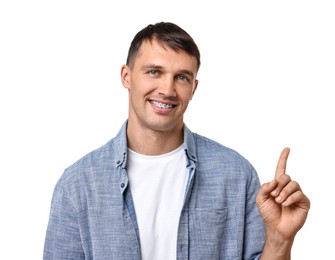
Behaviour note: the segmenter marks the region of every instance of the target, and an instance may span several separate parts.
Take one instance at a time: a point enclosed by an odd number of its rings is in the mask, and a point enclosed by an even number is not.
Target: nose
[[[163,78],[159,85],[158,91],[160,95],[169,97],[172,96],[176,96],[175,81],[173,77],[170,77],[168,76]]]

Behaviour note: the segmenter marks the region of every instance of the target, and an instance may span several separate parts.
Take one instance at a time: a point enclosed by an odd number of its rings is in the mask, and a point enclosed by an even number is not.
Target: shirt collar
[[[122,168],[126,168],[127,158],[127,153],[128,149],[127,144],[127,126],[128,120],[126,120],[123,124],[115,138],[116,153],[117,163],[116,161],[117,166],[122,166]],[[186,154],[189,160],[191,160],[194,162],[198,161],[197,160],[196,151],[195,139],[194,135],[188,127],[184,124],[183,130],[184,132],[184,145]]]

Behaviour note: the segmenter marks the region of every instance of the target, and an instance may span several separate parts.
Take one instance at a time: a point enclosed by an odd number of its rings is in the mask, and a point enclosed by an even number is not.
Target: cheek
[[[181,89],[183,90],[179,91],[179,95],[180,99],[181,99],[185,102],[189,102],[192,98],[193,94],[193,90],[192,88],[188,88],[186,89]]]
[[[145,82],[141,82],[137,81],[135,86],[133,83],[129,91],[129,96],[131,101],[133,105],[138,106],[142,106],[146,104],[147,98],[152,92],[154,88],[152,88],[150,84],[146,84]]]
[[[137,93],[142,93],[140,94],[145,95],[155,89],[157,82],[152,81],[143,79],[139,79],[135,81],[137,82],[132,81],[132,87],[131,87],[133,91]]]

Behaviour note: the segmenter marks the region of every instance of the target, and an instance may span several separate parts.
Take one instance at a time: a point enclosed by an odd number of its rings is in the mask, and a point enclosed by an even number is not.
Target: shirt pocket
[[[214,256],[225,256],[224,260],[225,259],[230,259],[229,257],[233,258],[237,256],[237,233],[235,209],[236,208],[232,207],[228,208],[195,208],[195,229],[198,231],[197,244],[204,248],[205,253],[214,257],[211,259],[219,259]]]

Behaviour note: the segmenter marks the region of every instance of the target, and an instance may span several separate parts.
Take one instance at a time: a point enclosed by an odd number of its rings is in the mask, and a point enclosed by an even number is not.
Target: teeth
[[[174,107],[173,106],[168,104],[164,104],[156,101],[151,102],[156,106],[160,108],[164,108],[165,109]]]

